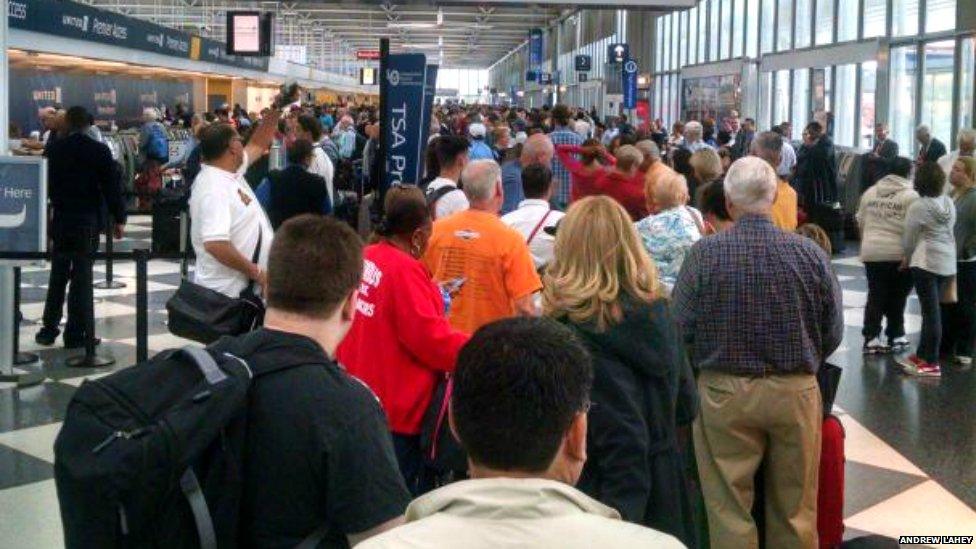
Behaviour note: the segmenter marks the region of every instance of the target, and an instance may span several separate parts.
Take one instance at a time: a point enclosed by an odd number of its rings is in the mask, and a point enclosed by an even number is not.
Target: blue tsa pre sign
[[[632,109],[636,108],[637,89],[637,75],[639,68],[637,62],[631,59],[626,61],[623,65],[622,73],[623,77],[622,87],[623,93],[623,108],[628,109]]]
[[[0,252],[45,252],[47,247],[47,188],[46,159],[34,157],[0,157]],[[4,262],[6,264],[23,264],[31,262],[19,261]]]
[[[416,184],[420,178],[420,154],[423,131],[423,114],[427,66],[425,54],[397,54],[388,56],[384,77],[387,87],[387,99],[383,106],[384,128],[383,136],[387,159],[386,182],[388,186],[397,186],[405,183]]]

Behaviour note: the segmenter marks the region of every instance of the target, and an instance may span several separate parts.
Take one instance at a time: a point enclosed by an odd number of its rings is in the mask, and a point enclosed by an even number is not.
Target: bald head
[[[523,146],[522,154],[520,160],[521,166],[527,166],[533,164],[540,164],[546,166],[550,166],[554,156],[554,146],[550,138],[546,134],[538,133],[528,137]]]

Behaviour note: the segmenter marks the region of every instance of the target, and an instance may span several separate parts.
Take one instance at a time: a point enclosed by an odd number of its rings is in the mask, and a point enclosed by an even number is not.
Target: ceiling
[[[382,37],[390,38],[392,51],[426,53],[430,61],[449,67],[486,68],[527,39],[530,28],[544,26],[571,8],[568,4],[547,5],[528,2],[513,2],[502,4],[484,4],[424,1],[354,1],[346,0],[285,2],[218,0],[80,0],[86,3],[183,30],[220,39],[224,38],[225,14],[228,9],[258,9],[276,12],[276,44],[306,46],[307,63],[327,69],[348,67],[357,50],[376,50]]]

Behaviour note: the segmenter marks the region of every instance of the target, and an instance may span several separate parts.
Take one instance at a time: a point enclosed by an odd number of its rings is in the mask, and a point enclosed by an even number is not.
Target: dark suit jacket
[[[892,159],[898,157],[899,148],[898,144],[894,141],[890,139],[885,139],[880,145],[876,144],[874,151],[876,151],[879,156],[886,159]]]
[[[919,160],[926,162],[936,162],[943,156],[947,154],[947,150],[944,144],[933,136],[929,145],[921,150],[919,154]]]
[[[50,143],[46,151],[48,162],[48,191],[53,210],[53,230],[70,231],[85,228],[100,231],[106,226],[105,209],[116,223],[124,223],[126,218],[126,208],[120,175],[108,147],[79,132]]]

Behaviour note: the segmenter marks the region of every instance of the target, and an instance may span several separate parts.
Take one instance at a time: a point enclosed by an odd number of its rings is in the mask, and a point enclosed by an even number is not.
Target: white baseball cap
[[[478,123],[474,123],[469,125],[468,130],[469,134],[473,137],[477,138],[486,136],[486,128],[484,124]]]

